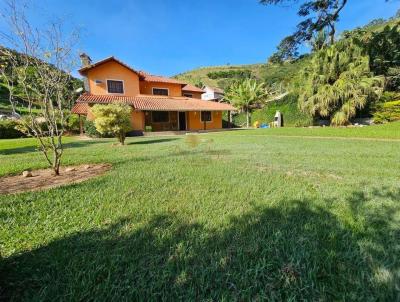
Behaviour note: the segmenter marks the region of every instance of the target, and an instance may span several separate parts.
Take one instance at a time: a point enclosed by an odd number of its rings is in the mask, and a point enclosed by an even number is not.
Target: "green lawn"
[[[133,301],[137,300],[204,301],[294,300],[324,301],[399,301],[400,294],[400,141],[364,140],[350,137],[400,138],[399,124],[358,129],[279,129],[238,131],[200,135],[202,142],[195,148],[188,147],[186,137],[129,138],[125,147],[113,146],[110,139],[87,141],[68,138],[63,164],[110,162],[114,168],[108,174],[80,184],[39,192],[0,197],[0,300],[60,300]],[[34,149],[32,139],[0,141],[0,175],[20,173],[23,169],[45,167],[43,159]],[[349,138],[306,138],[309,134],[317,136],[336,136]]]

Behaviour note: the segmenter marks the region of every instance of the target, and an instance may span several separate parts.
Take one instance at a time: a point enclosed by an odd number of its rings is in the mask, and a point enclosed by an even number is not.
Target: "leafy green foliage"
[[[247,79],[242,82],[238,82],[229,87],[225,93],[224,99],[228,100],[233,106],[242,110],[246,112],[247,119],[246,124],[248,128],[250,124],[250,112],[252,107],[260,103],[264,100],[268,93],[264,83],[259,83],[255,80]]]
[[[72,115],[69,115],[66,121],[66,130],[71,132],[78,133],[80,130],[80,118],[79,116],[75,114],[70,114]]]
[[[226,70],[209,72],[207,75],[210,79],[232,78],[237,79],[242,79],[251,78],[252,74],[251,70],[247,69],[241,69],[243,70],[237,69],[232,69],[230,70]]]
[[[356,115],[357,110],[363,109],[370,100],[378,99],[383,89],[383,79],[379,77],[375,77],[370,69],[369,63],[369,58],[359,46],[351,39],[344,39],[329,47],[321,50],[314,54],[309,66],[305,67],[299,75],[296,89],[299,95],[299,105],[302,110],[314,116],[330,117],[332,125],[344,125],[349,123],[350,119]]]
[[[93,121],[86,119],[84,123],[84,131],[87,136],[95,138],[106,137],[106,134],[103,134],[103,135],[97,131],[96,127]]]
[[[400,120],[400,100],[396,101],[389,102],[383,103],[382,103],[377,106],[377,110],[374,114],[374,122],[376,123],[380,123],[391,122]]]
[[[12,120],[0,120],[0,139],[12,138],[16,138],[25,137],[25,134],[17,129],[18,124],[16,121]]]
[[[290,94],[281,100],[272,102],[268,102],[263,108],[254,110],[251,114],[251,119],[253,122],[257,121],[268,124],[273,122],[276,111],[280,111],[282,113],[283,121],[283,126],[288,127],[300,127],[311,126],[313,123],[313,117],[299,110],[297,102],[298,96]],[[246,124],[246,118],[245,114],[238,114],[233,117],[233,121],[234,125],[239,126]]]
[[[304,42],[311,41],[316,33],[324,31],[328,31],[330,45],[333,45],[335,40],[336,28],[336,23],[339,19],[339,15],[349,0],[310,0],[306,1],[303,1],[299,7],[298,16],[306,18],[298,24],[295,33],[283,39],[279,45],[278,50],[270,59],[271,62],[281,62],[286,60],[295,58],[298,54],[297,50],[300,44]],[[296,0],[260,0],[260,3],[266,5],[275,5],[290,2],[297,5]],[[323,43],[327,42],[326,38]]]
[[[92,111],[95,117],[94,123],[97,131],[102,134],[113,133],[117,138],[120,144],[124,145],[126,134],[131,128],[131,108],[129,105],[117,104],[113,104],[103,105],[97,104],[92,107]]]

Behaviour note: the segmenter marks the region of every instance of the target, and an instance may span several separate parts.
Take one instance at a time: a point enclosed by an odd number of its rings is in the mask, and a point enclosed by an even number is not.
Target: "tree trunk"
[[[54,153],[54,157],[53,168],[52,166],[53,170],[53,175],[55,176],[59,176],[60,174],[59,169],[60,171],[60,162],[61,164],[60,156],[55,149]]]
[[[335,25],[331,25],[331,30],[329,34],[330,36],[330,45],[333,45],[335,42],[335,38],[336,30]]]
[[[118,137],[119,141],[121,145],[124,145],[125,137],[126,137],[124,132],[123,131],[121,132],[120,133]]]
[[[250,122],[250,115],[248,107],[246,110],[246,120],[247,128],[249,128]]]

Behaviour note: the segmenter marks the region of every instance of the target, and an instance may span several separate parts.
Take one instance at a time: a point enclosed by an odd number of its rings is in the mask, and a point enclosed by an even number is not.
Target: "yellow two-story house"
[[[190,131],[218,129],[222,129],[222,112],[236,110],[230,104],[201,100],[201,96],[204,91],[196,87],[175,79],[152,75],[142,71],[137,71],[114,57],[110,57],[93,64],[89,56],[81,54],[82,68],[78,71],[84,78],[86,92],[80,96],[71,112],[82,115],[87,115],[88,120],[94,120],[95,118],[90,109],[93,104],[123,103],[132,106],[131,121],[133,133],[143,132],[146,128],[155,131]]]

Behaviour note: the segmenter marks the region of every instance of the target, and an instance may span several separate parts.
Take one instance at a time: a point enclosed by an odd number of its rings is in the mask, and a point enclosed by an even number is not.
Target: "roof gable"
[[[141,72],[137,71],[128,65],[112,56],[92,64],[84,67],[78,70],[79,73],[84,76],[85,75],[86,75],[88,71],[92,69],[107,63],[110,62],[115,62],[126,68],[135,73],[141,78],[142,78]]]

